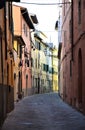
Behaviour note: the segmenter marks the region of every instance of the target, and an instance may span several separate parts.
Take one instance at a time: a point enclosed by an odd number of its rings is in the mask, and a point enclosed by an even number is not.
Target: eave
[[[21,8],[21,13],[28,26],[31,28],[29,29],[35,29],[33,24],[29,16],[28,12],[26,8]]]
[[[32,15],[30,16],[34,24],[38,24],[38,20],[36,16],[37,15]]]
[[[58,59],[60,59],[61,55],[62,43],[62,42],[59,43],[58,52]]]
[[[24,46],[25,46],[25,43],[22,37],[20,36],[14,36],[14,39],[18,40],[21,45]]]

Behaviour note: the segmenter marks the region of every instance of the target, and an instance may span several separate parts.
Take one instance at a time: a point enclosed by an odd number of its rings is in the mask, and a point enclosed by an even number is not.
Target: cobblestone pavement
[[[16,104],[15,107],[14,111],[11,112],[8,116],[3,125],[2,130],[85,130],[85,116],[80,113],[74,109],[72,108],[61,100],[57,93],[51,93],[47,94],[42,94],[30,96],[25,98]]]

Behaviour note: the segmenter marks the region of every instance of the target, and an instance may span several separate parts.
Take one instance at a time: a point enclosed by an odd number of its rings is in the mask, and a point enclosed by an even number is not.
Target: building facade
[[[1,16],[0,23],[0,125],[1,125],[7,114],[8,113],[12,110],[13,110],[14,106],[14,92],[13,75],[13,66],[14,62],[13,55],[13,26],[12,7],[12,2],[8,2],[2,1],[0,4],[0,18]]]
[[[53,72],[53,92],[58,92],[58,51],[56,47],[54,47],[53,50],[53,56],[52,54],[53,58],[52,56],[53,60],[53,66],[52,64]]]
[[[13,5],[13,10],[14,26],[14,39],[15,37],[14,44],[14,50],[15,56],[14,54],[15,60],[14,73],[15,77],[14,81],[15,85],[15,90],[14,92],[15,96],[15,100],[18,100],[16,99],[21,98],[25,96],[33,94],[32,93],[32,80],[31,63],[31,37],[30,30],[33,30],[34,28],[33,22],[32,21],[26,8],[15,5]],[[17,16],[16,14],[17,12]],[[18,22],[17,20],[18,18]]]
[[[52,80],[53,82],[52,67],[52,57],[49,56],[50,52],[52,55],[52,50],[48,45],[46,42],[47,37],[45,35],[43,32],[39,31],[36,30],[34,34],[34,38],[32,39],[35,39],[33,43],[32,41],[32,53],[31,51],[32,57],[32,79],[33,93],[41,93],[48,92],[52,91],[52,85],[53,87]]]
[[[62,73],[60,73],[60,76],[62,76],[60,83],[61,83],[60,86],[62,86],[62,93],[60,90],[60,94],[63,99],[64,100],[70,104],[74,107],[79,110],[85,114],[85,88],[84,86],[85,82],[84,67],[85,69],[84,63],[85,65],[83,58],[84,60],[85,52],[84,46],[85,38],[85,24],[84,26],[85,20],[84,16],[85,14],[85,9],[84,4],[85,6],[85,1],[83,0],[74,0],[76,1],[71,0],[71,3],[67,4],[63,4],[62,7],[63,12],[62,17],[62,47],[59,51],[60,57]],[[68,2],[70,1],[65,1]]]

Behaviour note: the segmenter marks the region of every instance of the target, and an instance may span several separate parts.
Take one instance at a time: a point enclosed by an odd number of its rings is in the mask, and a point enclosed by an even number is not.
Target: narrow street
[[[85,130],[85,116],[80,113],[74,109],[72,108],[61,100],[57,93],[46,93],[48,94],[43,94],[35,95],[27,97],[15,104],[15,110],[8,114],[8,115],[7,119],[6,119],[4,124],[2,128],[2,130]]]

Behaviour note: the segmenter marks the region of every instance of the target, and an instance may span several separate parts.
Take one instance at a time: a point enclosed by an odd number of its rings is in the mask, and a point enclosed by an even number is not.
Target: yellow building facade
[[[58,92],[58,60],[57,55],[58,51],[57,48],[53,48],[53,90],[54,92]]]
[[[53,79],[52,72],[52,57],[48,57],[50,56],[46,54],[45,51],[53,51],[51,50],[50,50],[48,44],[46,42],[47,37],[40,31],[38,31],[34,33],[34,39],[35,39],[33,43],[32,41],[32,50],[31,54],[33,63],[32,66],[32,80],[33,92],[36,93],[41,93],[48,92],[52,91],[52,83]]]

